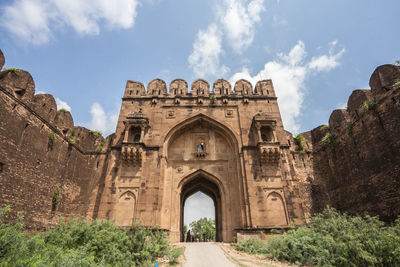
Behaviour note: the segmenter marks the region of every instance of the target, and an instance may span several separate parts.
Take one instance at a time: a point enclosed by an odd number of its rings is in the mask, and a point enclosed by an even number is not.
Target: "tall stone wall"
[[[311,131],[313,147],[313,163],[314,179],[312,187],[314,213],[320,211],[328,204],[342,211],[346,211],[354,214],[367,212],[371,215],[379,215],[381,219],[389,221],[397,217],[400,212],[400,94],[400,87],[394,84],[400,80],[400,67],[392,65],[384,65],[377,68],[371,76],[370,83],[371,90],[355,90],[349,98],[346,110],[334,110],[329,119],[329,127],[319,127]],[[332,138],[328,138],[330,133]]]
[[[89,208],[89,200],[93,189],[97,184],[101,167],[103,163],[104,154],[96,150],[106,150],[107,145],[102,137],[82,127],[75,127],[70,112],[61,110],[57,111],[57,107],[53,96],[46,94],[34,94],[34,82],[30,74],[26,71],[13,69],[0,72],[0,206],[11,205],[13,210],[8,219],[15,218],[17,211],[23,211],[27,228],[34,230],[40,230],[55,222],[59,216],[67,217],[73,214],[86,216]],[[4,58],[0,52],[0,65],[4,65]]]

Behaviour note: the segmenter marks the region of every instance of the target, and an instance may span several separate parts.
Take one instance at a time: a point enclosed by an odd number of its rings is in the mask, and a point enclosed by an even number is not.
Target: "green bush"
[[[329,125],[322,125],[321,127],[320,125],[320,130],[324,131],[329,130]]]
[[[171,250],[171,252],[169,256],[169,263],[170,265],[174,265],[178,264],[178,260],[180,256],[184,253],[184,248],[180,247],[179,248],[175,248]]]
[[[102,136],[102,135],[101,131],[97,130],[90,130],[90,134],[91,133],[95,135]]]
[[[374,109],[376,107],[377,103],[374,99],[369,100],[365,101],[364,100],[363,107],[365,111],[369,111]]]
[[[264,254],[272,258],[279,260],[283,260],[298,264],[320,266],[400,266],[400,217],[391,225],[386,225],[376,217],[364,216],[351,216],[347,214],[341,214],[332,208],[327,207],[324,212],[314,217],[309,227],[301,227],[297,229],[289,231],[281,236],[273,236],[266,245],[262,246],[256,242],[254,250],[249,242],[250,249],[241,244],[240,247],[245,247],[247,252],[256,251],[255,254]]]
[[[71,144],[75,144],[76,141],[75,136],[71,136],[69,139],[69,143]]]
[[[54,206],[57,205],[58,202],[60,197],[60,188],[57,188],[53,195],[52,200],[52,202]]]
[[[214,94],[210,94],[209,98],[211,102],[211,103],[215,103],[217,100],[216,95]]]
[[[251,254],[259,254],[257,255],[263,254],[267,254],[268,252],[268,244],[263,241],[259,239],[255,238],[248,238],[250,239],[240,240],[235,244],[233,244],[233,247],[237,250],[245,252]]]
[[[104,145],[104,141],[102,141],[98,147],[96,149],[97,152],[102,152]]]
[[[321,139],[320,144],[325,147],[334,147],[335,145],[335,138],[333,134],[329,132],[327,133],[326,133],[324,137]]]
[[[171,254],[165,232],[158,229],[152,229],[136,226],[125,229],[120,228],[108,220],[88,222],[81,218],[62,222],[53,229],[46,232],[31,235],[23,231],[23,225],[20,218],[17,223],[3,223],[4,214],[11,209],[7,208],[0,210],[0,266],[147,266],[154,263],[157,258]]]
[[[58,111],[66,112],[68,111],[64,108],[59,109]]]
[[[396,89],[400,88],[400,79],[397,79],[395,83],[393,84],[393,88]]]
[[[49,136],[48,143],[48,145],[51,149],[53,146],[54,142],[56,139],[56,135],[55,133],[51,133]]]
[[[303,151],[304,148],[302,144],[302,141],[304,138],[302,134],[298,134],[295,138],[294,141],[296,145],[296,150],[299,151]]]

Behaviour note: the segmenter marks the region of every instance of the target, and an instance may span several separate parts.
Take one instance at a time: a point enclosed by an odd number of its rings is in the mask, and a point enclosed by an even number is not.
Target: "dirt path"
[[[291,265],[287,263],[276,261],[270,259],[265,256],[257,255],[252,255],[242,252],[235,250],[230,244],[224,243],[218,243],[218,244],[223,250],[228,258],[236,264],[236,266],[245,267],[293,267],[298,265]]]
[[[225,256],[224,252],[218,245],[214,243],[209,242],[207,243],[184,243],[186,248],[184,253],[185,261],[183,267],[227,267],[233,267],[238,266],[233,263]]]

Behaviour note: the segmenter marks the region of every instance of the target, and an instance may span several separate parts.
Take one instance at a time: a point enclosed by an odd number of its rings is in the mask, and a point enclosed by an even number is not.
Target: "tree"
[[[202,218],[194,222],[190,223],[191,233],[194,238],[197,239],[205,241],[208,240],[215,240],[215,236],[216,232],[215,228],[215,219],[207,218]]]

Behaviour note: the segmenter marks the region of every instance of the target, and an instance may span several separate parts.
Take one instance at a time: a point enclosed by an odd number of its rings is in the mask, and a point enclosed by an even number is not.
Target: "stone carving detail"
[[[142,163],[142,148],[137,146],[131,145],[125,145],[122,147],[122,151],[121,154],[123,162],[128,165],[138,166],[140,167]]]
[[[274,164],[278,164],[280,159],[280,149],[278,144],[275,144],[269,143],[267,144],[260,144],[259,146],[259,150],[261,162],[261,164],[271,165]]]
[[[205,151],[205,144],[203,142],[199,143],[196,147],[196,151],[195,154],[197,158],[203,158],[205,157],[207,153]]]

